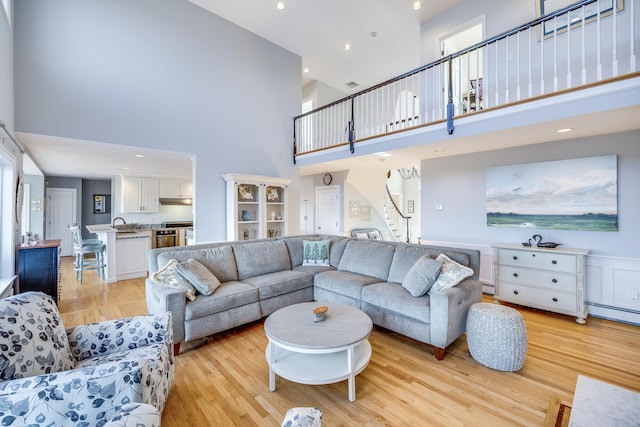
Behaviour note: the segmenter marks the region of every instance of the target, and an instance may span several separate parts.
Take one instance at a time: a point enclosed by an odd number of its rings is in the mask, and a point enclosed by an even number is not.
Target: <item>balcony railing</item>
[[[623,0],[583,0],[399,76],[390,80],[294,118],[294,164],[297,156],[321,150],[347,145],[353,154],[357,142],[391,133],[456,119],[466,114],[497,108],[517,102],[534,99],[636,73],[638,65],[635,49],[637,38],[639,0],[625,0],[622,9]]]

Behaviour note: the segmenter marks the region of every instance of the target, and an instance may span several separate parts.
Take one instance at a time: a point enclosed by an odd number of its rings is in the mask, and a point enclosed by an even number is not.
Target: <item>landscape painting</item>
[[[487,225],[494,227],[529,228],[598,231],[618,231],[617,192],[617,155],[611,155],[594,157],[516,165],[500,166],[488,168],[486,181],[487,209]]]

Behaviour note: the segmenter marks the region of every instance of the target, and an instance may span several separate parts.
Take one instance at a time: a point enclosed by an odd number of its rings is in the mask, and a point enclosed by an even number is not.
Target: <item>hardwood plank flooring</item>
[[[480,365],[471,358],[464,336],[451,345],[444,360],[437,361],[430,346],[381,328],[375,328],[370,338],[373,350],[370,364],[356,379],[356,402],[349,402],[346,382],[319,386],[300,385],[277,377],[275,393],[269,392],[268,373],[264,352],[267,342],[261,321],[216,335],[201,347],[183,353],[176,357],[176,377],[162,417],[162,426],[279,426],[286,411],[293,406],[315,406],[323,410],[323,426],[542,426],[553,401],[572,402],[577,376],[581,374],[640,392],[640,327],[589,317],[586,325],[578,325],[573,317],[516,307],[522,313],[527,327],[529,347],[525,364],[521,371],[514,373],[496,371]],[[146,313],[143,278],[109,284],[99,283],[93,270],[85,273],[84,284],[74,281],[71,258],[64,258],[62,264],[62,290],[60,308],[65,326],[69,326]]]

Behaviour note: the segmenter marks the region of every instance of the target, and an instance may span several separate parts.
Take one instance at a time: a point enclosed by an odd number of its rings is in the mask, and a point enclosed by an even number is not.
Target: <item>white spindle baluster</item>
[[[571,69],[571,35],[572,31],[571,26],[571,15],[569,12],[567,15],[567,63],[566,88],[572,88]]]
[[[476,48],[475,52],[476,56],[476,67],[475,73],[476,71],[475,95],[476,107],[476,111],[478,111],[482,108],[480,108],[482,100],[481,97],[479,79],[481,78],[480,73],[480,50]]]
[[[635,16],[634,11],[634,7],[635,1],[631,0],[630,3],[630,21],[629,25],[630,27],[629,31],[630,41],[630,63],[629,72],[632,73],[636,71],[637,69],[635,50],[635,35],[636,31],[634,19]]]
[[[596,45],[597,58],[596,59],[597,63],[597,67],[596,78],[599,82],[602,78],[601,49],[601,27],[600,0],[597,1],[596,25],[597,30]],[[614,0],[612,0],[613,4]]]
[[[505,37],[505,103],[509,103],[510,101],[509,84],[509,37]]]
[[[584,4],[581,8],[581,52],[582,50],[581,57],[582,62],[581,77],[581,83],[582,85],[586,84],[587,80],[586,57],[586,37],[585,33],[586,29],[585,30],[586,25],[585,20],[585,7]]]
[[[496,69],[495,76],[495,106],[499,106],[500,105],[499,98],[499,41],[498,39],[495,43],[496,53],[495,51],[496,58],[495,71]]]
[[[471,94],[470,77],[471,75],[470,70],[471,72],[470,63],[470,52],[465,55],[466,59],[466,74],[468,78],[467,79],[464,83],[465,85],[467,95],[466,104],[466,113],[470,112],[471,98]]]
[[[553,37],[553,92],[558,90],[557,61],[558,63],[557,46],[557,15],[553,20],[554,24]]]
[[[613,18],[612,41],[613,52],[612,53],[613,56],[612,61],[612,77],[618,77],[618,71],[617,48],[617,5],[615,0],[612,0]],[[631,0],[632,3],[635,0]]]
[[[458,114],[463,111],[462,86],[462,59],[459,55],[456,59],[458,72],[457,75],[457,87],[458,89],[456,95],[457,100],[456,104],[458,110]]]
[[[541,31],[540,54],[540,95],[543,95],[545,93],[544,72],[544,47],[546,43],[545,36],[545,31],[546,25],[548,21],[544,21],[541,25]]]
[[[533,96],[532,87],[532,65],[533,67],[532,60],[532,31],[534,30],[530,26],[527,31],[528,31],[528,96],[529,98]]]
[[[521,98],[521,86],[520,77],[521,73],[520,64],[520,44],[521,46],[520,37],[520,32],[518,32],[516,39],[517,44],[516,49],[516,99],[518,102]]]

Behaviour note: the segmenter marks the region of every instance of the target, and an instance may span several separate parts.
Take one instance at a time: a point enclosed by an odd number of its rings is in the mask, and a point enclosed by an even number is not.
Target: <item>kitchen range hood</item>
[[[160,198],[159,201],[161,205],[192,205],[192,199],[190,198]]]

